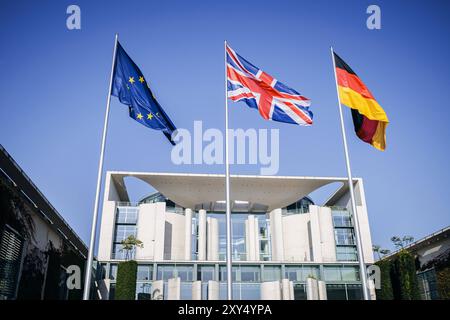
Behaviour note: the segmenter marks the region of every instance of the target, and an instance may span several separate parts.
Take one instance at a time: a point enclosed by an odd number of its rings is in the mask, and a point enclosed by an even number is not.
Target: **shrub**
[[[376,289],[376,296],[378,300],[393,300],[394,297],[393,292],[391,276],[392,264],[390,260],[381,260],[376,263],[376,265],[378,265],[380,269],[380,289]]]
[[[405,250],[401,250],[393,260],[393,266],[391,271],[391,275],[394,298],[401,300],[420,300],[420,295],[416,273],[416,262],[412,254]]]
[[[117,277],[115,293],[115,300],[135,300],[136,287],[137,271],[137,262],[133,260],[129,261],[122,262],[118,264]]]

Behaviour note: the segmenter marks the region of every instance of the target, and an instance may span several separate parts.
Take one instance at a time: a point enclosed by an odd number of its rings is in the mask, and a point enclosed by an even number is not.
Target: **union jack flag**
[[[231,47],[226,46],[228,98],[234,101],[239,101],[243,100],[250,108],[258,109],[262,117],[267,120],[271,120],[307,126],[312,125],[313,113],[309,110],[310,100],[291,88],[282,83],[249,62],[235,52]]]

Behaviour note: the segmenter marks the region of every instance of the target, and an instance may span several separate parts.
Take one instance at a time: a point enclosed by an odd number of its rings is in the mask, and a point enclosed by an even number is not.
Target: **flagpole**
[[[336,65],[334,56],[334,52],[332,47],[330,47],[333,64],[336,88],[340,118],[341,129],[345,155],[349,187],[351,199],[352,215],[354,222],[355,234],[360,271],[360,275],[362,282],[363,290],[363,294],[364,300],[370,300],[368,293],[366,270],[362,248],[361,236],[359,226],[359,220],[357,212],[354,192],[352,175],[351,171],[350,162],[344,124],[342,108],[341,102],[339,94],[337,77],[336,70]]]
[[[225,155],[226,177],[226,258],[227,280],[227,299],[232,301],[232,253],[231,232],[230,191],[229,163],[229,150],[228,119],[228,101],[227,78],[227,42],[225,39],[224,43],[224,47],[225,81]]]
[[[111,69],[110,76],[109,88],[106,106],[103,130],[99,163],[98,170],[97,182],[95,200],[92,221],[91,233],[90,238],[89,249],[85,273],[84,289],[83,294],[83,300],[89,300],[90,296],[90,287],[92,276],[93,255],[94,255],[95,240],[97,224],[98,212],[100,193],[103,171],[104,156],[107,134],[108,124],[110,109],[110,103],[112,87],[114,67],[116,58],[117,47],[118,41],[118,34],[116,34],[115,39]]]

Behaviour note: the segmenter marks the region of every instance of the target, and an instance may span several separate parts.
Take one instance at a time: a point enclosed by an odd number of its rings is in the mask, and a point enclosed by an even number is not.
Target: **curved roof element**
[[[267,205],[268,211],[287,206],[325,185],[334,182],[343,182],[343,186],[331,196],[325,205],[333,205],[348,189],[347,178],[325,177],[276,176],[230,175],[231,190],[231,201],[247,201],[251,203]],[[140,179],[150,185],[180,206],[187,208],[195,208],[196,205],[213,201],[223,201],[225,197],[225,182],[224,175],[216,174],[194,174],[160,173],[122,172],[108,172],[115,187],[117,199],[108,198],[110,200],[129,201],[123,178],[131,176]]]

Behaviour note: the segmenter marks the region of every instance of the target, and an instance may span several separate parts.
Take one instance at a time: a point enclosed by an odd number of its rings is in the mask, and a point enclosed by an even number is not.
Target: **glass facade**
[[[357,253],[354,233],[353,224],[350,212],[346,208],[332,207],[332,217],[334,229],[334,233],[336,245],[336,255],[337,261],[357,261]]]
[[[133,250],[128,253],[125,250],[122,250],[121,242],[125,239],[131,235],[137,236],[137,225],[139,209],[138,207],[128,206],[118,206],[116,210],[116,220],[114,231],[113,243],[112,250],[112,259],[126,259],[128,254],[128,258],[130,259],[134,258],[135,251]]]
[[[297,263],[292,262],[272,263],[270,221],[265,212],[232,212],[232,253],[233,263],[232,274],[234,299],[246,299],[259,300],[261,295],[261,281],[280,281],[287,278],[294,283],[294,299],[306,300],[306,279],[311,278],[325,281],[328,299],[362,299],[362,295],[353,226],[351,215],[346,208],[332,208],[333,229],[336,246],[336,255],[338,263]],[[225,213],[219,209],[215,212],[207,212],[208,217],[214,218],[218,220],[219,262],[197,261],[198,243],[198,213],[192,213],[192,262],[181,261],[176,263],[172,261],[157,262],[138,261],[136,292],[136,300],[148,300],[158,298],[152,295],[153,281],[163,280],[163,294],[157,297],[167,299],[168,287],[168,279],[180,277],[180,299],[192,299],[192,281],[201,281],[203,300],[208,298],[208,281],[219,281],[219,299],[226,299],[226,288],[227,272],[225,264],[226,250],[226,234]],[[123,204],[117,206],[112,248],[112,259],[127,259],[120,243],[130,235],[137,236],[137,226],[139,218],[139,207]],[[260,262],[247,262],[245,224],[249,215],[253,215],[257,220]],[[102,264],[101,278],[110,279],[110,298],[114,298],[117,275],[117,264],[112,261]],[[309,205],[313,204],[309,198],[304,198],[282,210],[282,215],[309,213]],[[144,199],[139,203],[151,203],[165,201],[168,211],[176,212],[184,210],[160,194],[155,194]],[[129,259],[133,259],[135,252],[130,252]]]
[[[234,299],[239,300],[249,299],[256,300],[260,299],[261,291],[261,282],[268,281],[275,281],[287,278],[294,283],[294,300],[306,300],[306,279],[310,277],[325,281],[328,299],[333,300],[361,300],[362,296],[359,273],[359,267],[355,265],[335,265],[331,266],[280,264],[243,264],[233,265],[233,289]],[[136,289],[136,300],[142,300],[157,299],[151,296],[153,279],[163,280],[164,290],[162,298],[167,299],[168,280],[180,276],[180,291],[181,299],[192,300],[192,282],[198,280],[202,281],[202,299],[207,299],[208,291],[208,281],[219,281],[219,299],[226,299],[226,283],[227,277],[226,266],[222,264],[205,264],[201,263],[185,264],[156,264],[156,270],[154,264],[142,264],[138,265]],[[117,264],[111,263],[103,265],[108,274],[105,276],[111,280],[110,293],[110,299],[114,299],[115,285],[117,273]],[[157,274],[152,274],[155,269]]]

